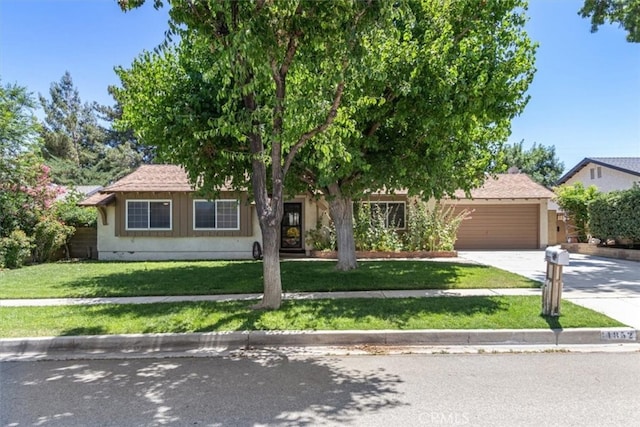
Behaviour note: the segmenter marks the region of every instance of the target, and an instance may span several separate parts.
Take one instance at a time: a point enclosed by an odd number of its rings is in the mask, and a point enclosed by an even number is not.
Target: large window
[[[378,218],[382,218],[386,227],[400,229],[406,229],[405,202],[364,202],[369,206],[372,217],[372,219]]]
[[[195,230],[239,230],[239,200],[194,200],[194,220],[193,222]]]
[[[171,200],[128,200],[126,206],[126,230],[171,230],[172,226],[171,209]]]

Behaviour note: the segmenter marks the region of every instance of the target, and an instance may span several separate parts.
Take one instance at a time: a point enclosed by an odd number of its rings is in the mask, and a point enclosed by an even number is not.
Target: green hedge
[[[640,243],[640,187],[636,183],[631,189],[622,191],[614,191],[607,193],[601,194],[589,203],[588,209],[589,217],[589,229],[592,236],[605,241],[613,238],[618,243],[632,244],[636,243]]]

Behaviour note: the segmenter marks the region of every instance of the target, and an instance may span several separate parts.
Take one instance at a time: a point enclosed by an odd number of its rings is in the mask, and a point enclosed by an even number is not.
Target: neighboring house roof
[[[554,197],[554,193],[542,185],[534,181],[526,174],[518,173],[520,174],[498,174],[495,178],[491,177],[487,179],[482,187],[471,190],[470,195],[472,197],[467,197],[462,189],[455,192],[455,197],[461,199],[550,199]]]
[[[104,193],[97,193],[92,195],[86,199],[78,203],[79,206],[103,206],[108,205],[111,201],[115,199],[115,194],[113,193],[108,194]]]
[[[592,157],[590,158],[585,158],[570,170],[557,181],[558,186],[566,182],[583,168],[590,163],[606,167],[640,177],[640,157]]]
[[[80,186],[67,186],[69,187],[61,186],[55,186],[60,190],[60,194],[56,198],[56,200],[65,200],[69,195],[72,190],[86,197],[91,196],[101,190],[103,187],[99,185],[82,185]]]
[[[88,197],[96,193],[102,189],[103,189],[103,186],[99,185],[81,185],[79,186],[75,186],[74,189],[81,194],[83,194]]]

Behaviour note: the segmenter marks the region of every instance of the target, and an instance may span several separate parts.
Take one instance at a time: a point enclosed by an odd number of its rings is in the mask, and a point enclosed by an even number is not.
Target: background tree
[[[92,105],[87,103],[82,104],[78,91],[75,87],[69,72],[65,72],[59,82],[52,83],[49,92],[50,100],[40,94],[40,99],[45,115],[42,131],[43,145],[43,155],[52,168],[52,172],[55,182],[62,184],[85,184],[95,180],[102,183],[105,177],[96,177],[94,167],[100,158],[100,149],[104,143],[105,136],[103,130],[99,125],[95,111]]]
[[[25,226],[23,216],[31,214],[25,208],[28,196],[23,190],[23,186],[35,183],[41,159],[38,155],[39,149],[39,124],[34,114],[36,101],[26,88],[13,84],[1,84],[0,89],[0,237],[7,237],[14,230]]]
[[[30,166],[24,163],[29,159],[26,155],[37,151],[39,142],[39,124],[34,113],[36,102],[26,88],[13,84],[4,84],[0,82],[0,185],[14,184],[19,183],[23,180],[24,168]]]
[[[260,308],[278,308],[281,302],[281,289],[279,255],[279,228],[283,211],[284,181],[300,149],[314,137],[326,131],[335,119],[346,86],[352,77],[350,67],[358,63],[365,51],[360,42],[360,33],[371,26],[389,24],[382,14],[394,6],[391,2],[355,1],[344,0],[329,2],[305,1],[257,2],[229,2],[217,1],[196,3],[184,0],[169,1],[172,32],[180,34],[185,49],[203,44],[208,50],[207,56],[198,58],[206,61],[206,68],[197,67],[188,77],[212,89],[213,102],[195,109],[181,107],[190,100],[189,108],[202,102],[189,92],[174,106],[167,105],[171,128],[184,127],[188,132],[164,145],[165,151],[186,168],[193,183],[198,183],[203,192],[212,194],[226,181],[246,189],[247,176],[251,176],[251,186],[262,234],[264,262],[263,269],[265,292]],[[119,100],[123,106],[125,122],[141,124],[140,107],[135,106],[134,98],[143,102],[149,87],[133,74],[131,79],[121,72],[124,89]],[[194,132],[192,122],[201,120],[197,113],[208,109],[207,126]],[[139,6],[143,0],[119,0],[122,9]],[[287,111],[295,111],[302,120],[288,120]],[[136,84],[141,84],[142,99],[135,94]],[[154,90],[152,95],[162,97],[162,91]],[[149,68],[154,67],[150,59]]]
[[[118,106],[108,107],[93,103],[83,103],[78,92],[73,83],[70,73],[66,72],[59,82],[52,83],[48,99],[41,95],[40,101],[46,114],[42,128],[43,155],[47,163],[51,168],[54,182],[65,185],[104,184],[122,177],[143,162],[145,155],[150,159],[149,150],[141,150],[130,130],[119,130],[113,129],[112,123],[121,113]]]
[[[523,147],[524,141],[510,145],[507,145],[503,148],[500,159],[502,170],[506,170],[511,167],[517,167],[523,173],[527,174],[538,183],[550,188],[554,185],[560,177],[564,169],[564,163],[560,162],[556,155],[554,146],[545,146],[534,143],[530,149],[526,150]]]
[[[590,18],[591,22],[591,32],[596,32],[600,26],[606,23],[617,23],[627,31],[627,41],[636,43],[640,42],[640,0],[585,0],[584,4],[578,13],[584,18]]]
[[[153,162],[155,158],[155,148],[152,146],[146,146],[138,141],[133,130],[129,128],[120,128],[115,124],[122,116],[122,108],[117,102],[112,106],[107,106],[96,104],[94,107],[101,122],[105,124],[101,126],[105,136],[104,142],[100,159],[96,165],[97,170],[109,175],[109,181],[115,181],[129,173],[143,163],[148,164]],[[109,88],[110,93],[113,94],[112,88]]]

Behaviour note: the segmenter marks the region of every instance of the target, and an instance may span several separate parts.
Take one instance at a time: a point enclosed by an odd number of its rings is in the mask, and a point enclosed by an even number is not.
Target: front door
[[[281,225],[281,250],[288,251],[303,251],[303,241],[304,237],[302,231],[302,203],[284,203],[284,213]]]

